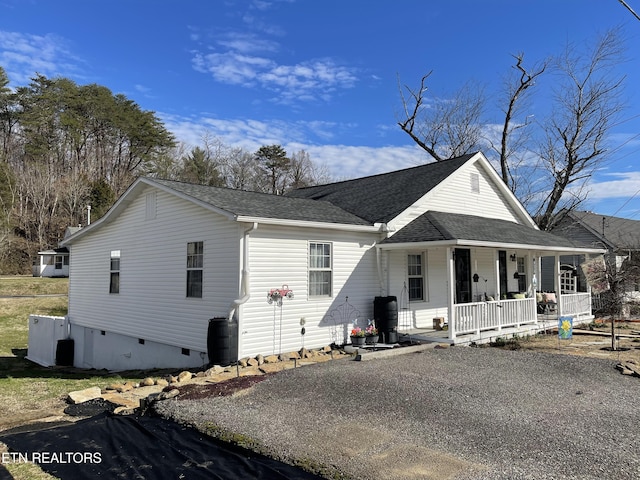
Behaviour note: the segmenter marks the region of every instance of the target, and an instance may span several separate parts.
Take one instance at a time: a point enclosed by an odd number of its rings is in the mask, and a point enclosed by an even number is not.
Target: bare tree
[[[484,111],[485,99],[483,88],[474,83],[469,82],[447,99],[432,98],[428,104],[425,95],[427,91],[426,81],[433,72],[429,72],[422,77],[419,88],[415,89],[405,86],[407,94],[403,93],[403,89],[399,86],[404,120],[397,122],[401,129],[410,136],[413,141],[437,161],[460,156],[478,150],[482,137],[482,126],[481,119]]]
[[[581,266],[589,283],[592,287],[592,291],[599,295],[601,303],[600,311],[609,313],[611,324],[611,349],[616,351],[615,320],[624,316],[623,312],[629,301],[628,292],[633,290],[640,280],[640,250],[628,250],[626,255],[611,252],[606,255],[588,260]]]
[[[498,143],[494,143],[491,138],[487,138],[492,150],[498,155],[500,172],[502,179],[512,192],[527,195],[522,190],[523,185],[528,186],[530,182],[522,182],[522,178],[530,178],[520,170],[526,163],[526,159],[530,137],[530,116],[526,116],[523,120],[516,120],[520,115],[528,109],[532,93],[532,89],[535,85],[537,79],[546,71],[548,60],[535,65],[530,70],[524,67],[524,53],[520,53],[513,56],[516,61],[510,76],[505,80],[504,95],[504,106],[500,108],[504,116]]]
[[[293,189],[313,185],[331,182],[332,178],[326,165],[316,165],[311,159],[309,153],[304,150],[292,153],[290,160],[289,178],[289,188]]]
[[[607,135],[624,107],[621,97],[624,77],[615,73],[613,68],[621,62],[623,53],[622,44],[616,30],[610,30],[598,39],[594,49],[584,57],[571,45],[567,46],[563,54],[554,63],[561,75],[554,91],[554,109],[549,119],[544,122],[545,139],[540,149],[540,158],[548,183],[548,193],[537,208],[534,214],[541,229],[548,230],[555,224],[557,211],[574,209],[585,199],[584,187],[593,172],[606,158],[607,149],[606,145]]]
[[[496,125],[482,119],[485,101],[482,89],[469,83],[446,101],[428,100],[426,83],[432,72],[422,76],[419,89],[399,88],[404,119],[397,124],[419,146],[438,161],[479,150],[488,143],[495,155],[488,158],[496,161],[503,181],[519,198],[543,230],[550,230],[559,218],[560,212],[573,210],[586,198],[588,181],[593,171],[600,166],[607,156],[607,137],[623,108],[621,97],[624,77],[616,73],[615,68],[623,61],[623,44],[616,28],[602,35],[591,49],[579,49],[569,44],[558,58],[540,61],[527,68],[524,64],[524,53],[515,55],[514,74],[507,81],[501,110],[504,115],[499,133],[492,137],[489,125]],[[546,120],[530,123],[531,116],[526,114],[534,98],[534,86],[539,78],[552,72],[556,74],[552,94],[539,93],[553,98],[552,111]],[[536,135],[544,140],[534,144]]]

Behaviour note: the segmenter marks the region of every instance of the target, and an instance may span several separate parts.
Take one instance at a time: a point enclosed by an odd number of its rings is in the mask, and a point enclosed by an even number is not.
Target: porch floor
[[[403,329],[398,331],[398,341],[419,341],[426,342],[447,343],[451,345],[463,345],[489,343],[501,337],[506,338],[524,335],[532,335],[541,332],[548,331],[558,326],[558,320],[556,314],[542,315],[538,315],[538,322],[535,324],[527,324],[516,327],[505,327],[500,330],[497,329],[482,331],[478,334],[474,333],[462,334],[458,334],[455,339],[449,339],[449,330],[439,330],[424,328],[419,328]]]

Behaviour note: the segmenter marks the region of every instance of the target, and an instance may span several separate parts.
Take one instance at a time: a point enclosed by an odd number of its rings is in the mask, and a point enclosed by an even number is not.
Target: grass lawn
[[[67,315],[67,296],[32,297],[35,295],[66,295],[68,288],[68,279],[38,278],[22,276],[16,277],[4,277],[0,278],[0,296],[16,295],[21,298],[0,298],[0,431],[6,429],[50,416],[60,415],[66,406],[66,397],[69,392],[92,386],[103,386],[123,377],[114,374],[108,375],[103,372],[76,369],[65,367],[42,367],[25,359],[28,345],[28,315],[33,314],[60,316]],[[16,480],[29,479],[48,479],[55,478],[43,473],[36,465],[6,464],[5,466]],[[139,381],[137,377],[128,379]]]

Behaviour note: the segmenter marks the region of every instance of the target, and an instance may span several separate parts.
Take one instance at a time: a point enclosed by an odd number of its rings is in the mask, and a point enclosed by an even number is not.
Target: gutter
[[[241,261],[243,266],[242,272],[241,291],[242,296],[234,300],[231,305],[228,316],[228,321],[231,322],[235,313],[236,313],[238,307],[248,301],[250,297],[250,279],[249,256],[249,250],[248,246],[249,234],[258,228],[258,222],[253,222],[252,226],[245,231],[243,235],[243,244],[242,257]]]

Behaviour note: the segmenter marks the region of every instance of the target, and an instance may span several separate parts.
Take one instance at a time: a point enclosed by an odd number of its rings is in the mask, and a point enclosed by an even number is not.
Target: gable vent
[[[470,177],[471,191],[473,193],[480,193],[480,187],[479,174],[477,173],[471,173]]]
[[[146,193],[146,203],[145,220],[152,220],[156,218],[156,208],[157,196],[155,191]]]

